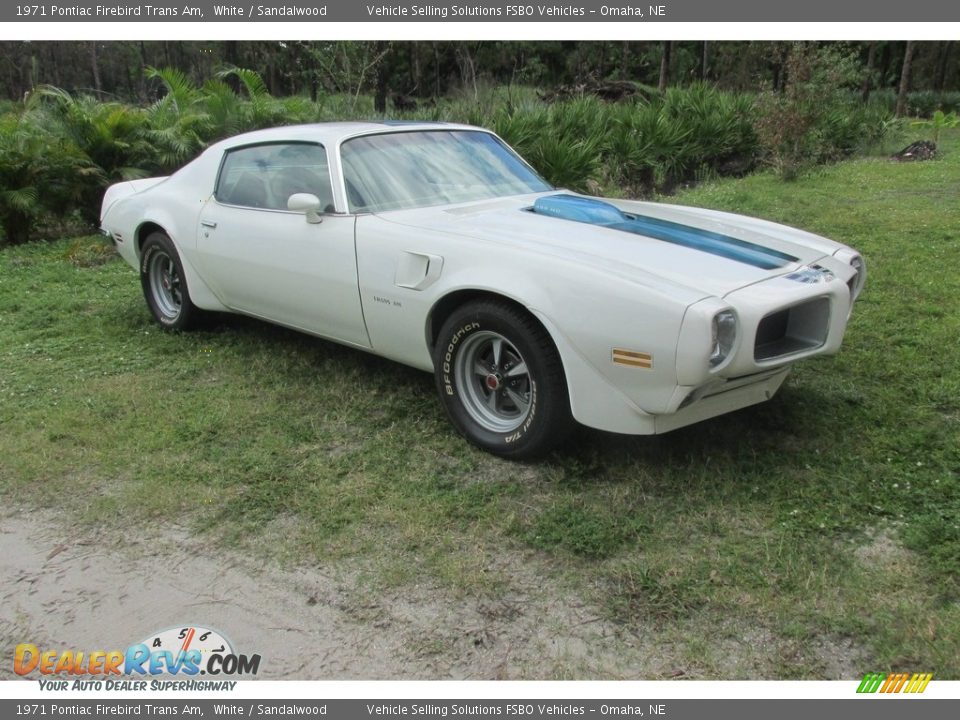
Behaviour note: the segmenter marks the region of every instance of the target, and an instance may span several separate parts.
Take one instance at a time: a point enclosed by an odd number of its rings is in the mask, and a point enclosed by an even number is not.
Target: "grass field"
[[[943,159],[910,165],[873,157],[829,166],[787,185],[766,174],[703,185],[667,200],[743,212],[812,230],[860,248],[868,262],[868,279],[840,356],[803,363],[770,403],[659,437],[623,437],[583,429],[565,449],[537,464],[506,463],[466,446],[446,423],[429,375],[312,338],[243,318],[224,318],[202,333],[162,333],[148,316],[135,274],[95,237],[0,251],[0,492],[6,504],[59,508],[113,536],[175,519],[212,541],[241,547],[280,563],[349,562],[362,569],[361,580],[379,588],[426,581],[452,594],[495,596],[511,583],[510,558],[532,553],[553,569],[549,581],[576,590],[627,632],[653,624],[699,677],[817,678],[825,674],[820,646],[853,647],[864,671],[904,670],[960,679],[960,151],[960,131],[942,136]],[[730,671],[725,652],[729,638],[745,638],[772,650],[761,665]]]

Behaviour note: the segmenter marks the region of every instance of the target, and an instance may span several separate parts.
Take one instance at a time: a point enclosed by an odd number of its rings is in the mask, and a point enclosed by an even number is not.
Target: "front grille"
[[[823,297],[770,314],[763,318],[758,326],[756,337],[754,357],[756,361],[769,360],[820,347],[825,343],[829,328],[830,302],[828,298]]]

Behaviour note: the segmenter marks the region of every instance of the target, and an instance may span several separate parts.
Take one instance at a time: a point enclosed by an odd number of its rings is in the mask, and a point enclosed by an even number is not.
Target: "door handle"
[[[217,227],[217,223],[216,222],[206,221],[201,221],[201,225],[212,229]]]

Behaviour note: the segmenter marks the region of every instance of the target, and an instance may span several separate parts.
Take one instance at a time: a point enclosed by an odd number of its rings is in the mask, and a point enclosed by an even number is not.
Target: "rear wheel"
[[[144,241],[141,251],[140,270],[142,288],[147,304],[155,318],[162,326],[173,329],[187,329],[195,325],[199,318],[201,312],[191,301],[181,260],[170,238],[162,232],[153,232]]]
[[[437,387],[451,422],[470,442],[494,454],[516,459],[532,458],[547,452],[567,436],[573,426],[566,383],[560,359],[551,339],[542,326],[524,311],[504,301],[490,300],[470,303],[454,311],[442,327],[434,353]]]

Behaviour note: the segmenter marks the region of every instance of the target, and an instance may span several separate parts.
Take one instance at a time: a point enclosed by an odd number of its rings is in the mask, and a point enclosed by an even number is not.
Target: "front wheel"
[[[470,303],[454,311],[441,328],[434,354],[437,389],[451,422],[470,442],[494,454],[515,459],[526,459],[542,455],[564,439],[573,426],[565,377],[559,356],[549,335],[533,317],[507,302],[492,300]]]
[[[154,232],[147,237],[141,249],[140,270],[142,289],[148,306],[157,321],[164,327],[181,330],[194,326],[198,320],[201,312],[191,301],[182,264],[175,247],[169,237],[161,232]]]

